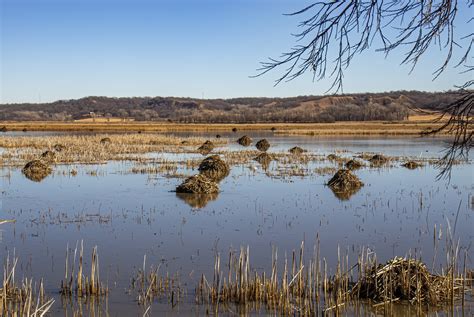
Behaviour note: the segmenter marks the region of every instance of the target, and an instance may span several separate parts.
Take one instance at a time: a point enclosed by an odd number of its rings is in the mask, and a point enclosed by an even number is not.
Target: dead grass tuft
[[[190,193],[207,194],[218,193],[219,189],[218,184],[204,175],[200,174],[196,174],[188,178],[181,184],[176,188],[176,193]]]

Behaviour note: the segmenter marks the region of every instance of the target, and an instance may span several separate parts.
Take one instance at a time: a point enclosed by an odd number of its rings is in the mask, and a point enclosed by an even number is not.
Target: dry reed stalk
[[[0,290],[0,316],[33,316],[31,317],[43,316],[50,311],[51,308],[54,303],[54,299],[47,299],[44,293],[43,281],[41,280],[38,287],[34,286],[33,279],[24,278],[18,286],[15,280],[15,272],[19,258],[14,257],[11,261],[9,254],[4,264],[2,288]]]
[[[61,283],[61,288],[60,292],[64,296],[70,297],[74,295],[79,298],[84,297],[97,297],[99,298],[108,295],[108,288],[101,283],[99,272],[99,258],[96,245],[92,250],[91,259],[91,265],[90,276],[85,276],[83,273],[83,264],[84,250],[83,241],[81,241],[79,253],[77,277],[75,274],[76,256],[78,249],[77,243],[74,252],[74,257],[72,263],[71,270],[69,273],[69,248],[67,245],[65,271],[65,279]]]

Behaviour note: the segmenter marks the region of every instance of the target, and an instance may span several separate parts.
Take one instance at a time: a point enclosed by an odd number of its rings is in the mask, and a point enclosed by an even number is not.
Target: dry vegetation
[[[221,306],[223,310],[232,305],[239,307],[248,307],[252,304],[258,307],[262,306],[268,310],[280,315],[296,315],[309,316],[333,313],[337,316],[352,305],[359,305],[360,300],[369,299],[371,307],[384,309],[396,302],[406,302],[418,305],[422,311],[430,307],[453,307],[455,302],[461,301],[463,306],[467,294],[472,291],[472,283],[467,270],[455,271],[457,266],[457,258],[448,252],[449,264],[440,275],[430,272],[422,262],[409,256],[404,258],[397,257],[382,265],[377,262],[376,255],[366,249],[362,251],[356,264],[350,265],[347,255],[343,255],[338,248],[338,260],[335,274],[329,274],[326,259],[319,257],[319,241],[314,248],[314,254],[305,260],[303,242],[298,253],[294,250],[289,260],[285,254],[283,261],[283,271],[279,271],[281,264],[277,250],[272,250],[271,272],[266,272],[251,267],[249,248],[241,248],[239,255],[230,250],[226,263],[222,263],[220,254],[215,255],[214,274],[211,281],[203,274],[196,290],[196,302],[214,305],[216,312]]]
[[[35,317],[43,316],[48,313],[55,301],[46,297],[42,279],[38,286],[32,279],[24,278],[19,282],[15,279],[15,272],[18,262],[18,258],[14,257],[11,261],[9,256],[5,259],[3,273],[3,281],[2,286],[0,289],[0,316],[30,316]]]
[[[281,123],[229,124],[191,124],[144,122],[97,123],[57,122],[4,122],[6,131],[21,131],[25,129],[29,131],[86,131],[109,132],[172,132],[187,131],[191,132],[196,131],[208,132],[213,131],[232,131],[234,128],[239,131],[271,131],[278,134],[289,135],[420,135],[421,132],[434,128],[441,125],[440,123],[434,123],[428,120],[421,120],[417,121],[402,121],[388,122],[378,121],[321,123]]]
[[[71,163],[81,163],[85,164],[98,163],[102,163],[113,160],[147,160],[146,154],[153,152],[182,153],[191,153],[196,151],[190,146],[195,146],[204,142],[203,138],[188,138],[184,139],[178,137],[155,134],[115,134],[110,136],[100,135],[60,135],[44,137],[38,136],[26,136],[22,137],[6,136],[0,136],[0,147],[5,149],[1,156],[3,162],[8,161],[8,165],[16,166],[25,164],[26,161],[45,158],[56,163],[70,164]],[[220,145],[225,144],[226,140],[221,139],[212,141]],[[181,142],[187,141],[184,145]]]

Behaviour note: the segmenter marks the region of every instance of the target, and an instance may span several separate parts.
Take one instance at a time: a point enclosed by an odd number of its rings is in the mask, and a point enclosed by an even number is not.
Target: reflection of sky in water
[[[398,167],[387,169],[365,169],[355,172],[366,185],[347,201],[341,201],[324,185],[330,177],[316,175],[278,179],[268,178],[260,168],[253,171],[244,166],[234,166],[229,177],[221,182],[221,191],[216,200],[210,200],[204,208],[194,209],[184,200],[177,197],[173,190],[183,180],[152,175],[122,174],[132,167],[131,163],[112,162],[106,165],[74,167],[80,172],[76,177],[64,176],[55,173],[40,183],[31,182],[24,178],[19,169],[12,170],[10,177],[3,177],[1,219],[17,218],[17,224],[2,224],[1,257],[15,248],[25,273],[44,277],[49,292],[56,290],[63,275],[65,244],[72,245],[84,238],[87,255],[93,245],[98,245],[101,264],[101,276],[111,283],[117,281],[118,295],[127,285],[134,269],[141,266],[144,253],[150,264],[164,260],[164,271],[182,271],[186,277],[193,271],[194,280],[188,281],[192,289],[201,272],[212,273],[214,246],[225,255],[230,247],[250,246],[251,261],[256,268],[270,269],[271,246],[276,245],[282,254],[299,247],[301,240],[306,239],[307,254],[311,254],[314,240],[318,232],[321,238],[321,256],[327,258],[329,266],[334,268],[338,245],[343,250],[348,249],[352,262],[360,246],[368,246],[376,252],[380,261],[415,250],[431,266],[433,255],[433,225],[446,229],[448,220],[453,228],[460,203],[456,234],[464,247],[473,243],[474,214],[470,204],[474,190],[472,165],[454,166],[451,184],[444,181],[435,182],[436,170],[429,166],[414,171]],[[313,151],[327,151],[346,148],[354,152],[369,151],[398,155],[410,153],[418,155],[420,150],[426,148],[433,154],[442,147],[438,139],[388,139],[366,140],[298,138],[298,143],[280,137],[270,140],[277,152],[297,144]],[[439,249],[435,267],[445,260],[444,253]],[[90,176],[80,170],[97,170],[99,176]],[[189,155],[173,154],[173,159],[189,158]],[[132,313],[137,311],[131,298],[125,297],[130,303]],[[56,170],[69,170],[67,166],[58,166]],[[74,221],[87,219],[84,223]]]

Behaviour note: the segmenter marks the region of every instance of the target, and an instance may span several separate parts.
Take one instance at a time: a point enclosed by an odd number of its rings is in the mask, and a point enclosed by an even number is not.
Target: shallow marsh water
[[[129,172],[135,163],[118,161],[99,165],[57,165],[54,173],[41,182],[31,182],[23,176],[19,168],[1,168],[2,190],[0,219],[16,219],[15,223],[0,225],[0,259],[14,252],[19,258],[19,276],[26,275],[44,279],[47,293],[57,299],[52,315],[71,315],[71,307],[64,309],[58,294],[60,282],[63,278],[66,246],[74,247],[78,241],[84,240],[87,267],[93,245],[98,245],[101,278],[110,288],[108,300],[100,309],[112,316],[141,316],[146,309],[137,305],[136,296],[130,290],[130,280],[142,265],[145,254],[147,266],[161,264],[161,272],[179,273],[190,294],[183,303],[174,308],[165,302],[152,304],[150,315],[206,314],[206,306],[195,306],[192,293],[202,273],[212,277],[215,253],[227,254],[230,248],[237,249],[249,245],[251,262],[254,269],[269,271],[271,267],[272,246],[278,247],[279,254],[289,254],[305,240],[306,254],[311,254],[317,234],[320,240],[321,253],[333,273],[336,266],[338,247],[348,254],[350,261],[354,264],[362,247],[373,249],[380,262],[410,253],[415,254],[435,271],[447,260],[443,250],[434,248],[434,229],[436,225],[436,240],[444,241],[449,227],[456,241],[460,241],[461,250],[467,250],[470,269],[474,266],[474,200],[474,171],[471,163],[454,165],[451,182],[435,180],[438,170],[428,164],[416,170],[409,170],[399,166],[380,168],[363,168],[355,173],[366,185],[348,199],[340,200],[325,184],[331,176],[311,172],[318,167],[338,167],[335,163],[324,162],[306,164],[307,176],[268,174],[255,162],[232,166],[231,174],[220,183],[221,193],[206,202],[180,197],[173,191],[182,179],[156,174],[134,174]],[[272,146],[268,152],[282,152],[295,145],[303,147],[311,153],[327,155],[336,151],[343,156],[354,156],[362,152],[382,153],[389,156],[406,156],[425,159],[439,157],[446,140],[438,138],[308,137],[280,136],[269,133],[239,133],[221,134],[230,141],[223,149],[234,151],[244,149],[234,142],[239,135],[246,134],[256,140],[266,136]],[[375,314],[368,304],[346,310],[343,315],[368,315]],[[202,156],[194,154],[173,154],[160,152],[149,155],[175,160]],[[463,311],[457,306],[454,315],[471,315],[474,309],[470,300]],[[394,310],[401,316],[416,314],[411,308],[401,305]],[[196,172],[180,166],[180,172],[191,175]],[[262,309],[251,314],[274,315]],[[79,172],[76,176],[70,176],[71,167]],[[201,134],[210,139],[214,134]],[[445,314],[434,310],[430,314]]]

